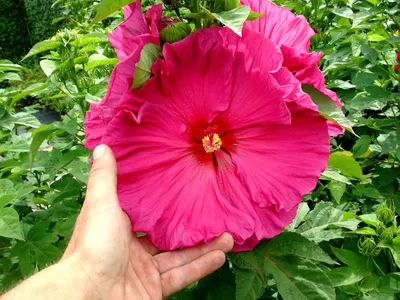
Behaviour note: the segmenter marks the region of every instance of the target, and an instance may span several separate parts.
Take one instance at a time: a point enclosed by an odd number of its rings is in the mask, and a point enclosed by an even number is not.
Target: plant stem
[[[385,274],[376,262],[374,258],[372,256],[371,258],[372,260],[377,269],[383,274],[381,275],[386,275],[386,272]]]

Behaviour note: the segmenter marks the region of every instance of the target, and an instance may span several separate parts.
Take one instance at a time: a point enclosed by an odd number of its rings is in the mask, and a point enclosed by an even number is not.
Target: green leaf
[[[349,250],[338,248],[331,246],[331,248],[336,257],[341,261],[353,269],[357,274],[365,276],[369,276],[372,275],[372,267],[371,260],[363,256]]]
[[[9,207],[5,208],[0,208],[0,236],[6,237],[9,238],[13,238],[22,240],[23,236],[19,219],[19,216],[17,212],[12,208]]]
[[[89,57],[89,60],[85,67],[86,72],[87,71],[100,66],[107,65],[116,65],[119,61],[119,59],[115,58],[109,58],[103,55],[99,54],[94,54]]]
[[[10,104],[10,107],[13,107],[17,101],[26,97],[27,96],[39,91],[46,89],[48,86],[48,84],[46,83],[36,83],[26,88],[20,93],[14,96]]]
[[[135,1],[133,0],[102,0],[101,3],[95,6],[96,14],[90,25],[91,26],[100,21],[106,18],[124,6],[129,4],[130,3]]]
[[[367,182],[369,182],[369,180],[362,174],[362,170],[358,162],[352,157],[352,153],[347,151],[342,151],[344,152],[336,152],[332,154],[329,156],[328,165],[337,169],[341,171],[345,174],[349,175]]]
[[[83,36],[78,40],[71,42],[71,46],[72,45],[75,47],[81,47],[89,44],[102,43],[108,43],[109,41],[107,35],[100,33],[94,32],[96,33],[91,33]]]
[[[338,172],[331,168],[328,168],[325,172],[321,174],[321,179],[326,180],[333,180],[338,182],[342,182],[347,184],[351,184],[350,180],[346,177],[338,173]]]
[[[0,179],[0,208],[4,207],[18,196],[18,194],[15,189],[14,186],[13,182],[7,179]]]
[[[40,146],[46,138],[50,136],[50,134],[51,134],[57,130],[57,128],[53,125],[55,124],[47,124],[49,125],[44,125],[36,129],[32,132],[32,141],[30,147],[30,161],[33,162],[35,156]]]
[[[358,282],[364,278],[365,278],[365,275],[361,274],[361,276],[355,269],[348,267],[339,267],[341,268],[337,268],[330,270],[327,274],[329,278],[330,278],[332,282],[334,287],[341,286],[350,285]]]
[[[400,244],[396,243],[391,243],[383,241],[378,244],[379,247],[387,248],[390,250],[394,260],[398,268],[400,268]]]
[[[248,21],[252,21],[264,16],[266,15],[263,13],[259,13],[252,11],[249,13],[249,16],[247,18]]]
[[[62,42],[50,40],[45,40],[34,45],[33,47],[23,59],[24,60],[30,57],[38,54],[42,52],[58,48],[59,48],[64,45],[63,44]]]
[[[353,17],[353,11],[348,7],[343,7],[339,9],[337,9],[332,11],[333,13],[342,17],[352,19]]]
[[[351,123],[345,116],[340,108],[336,104],[333,100],[321,92],[317,90],[314,86],[306,84],[302,84],[302,90],[310,96],[312,100],[318,107],[319,112],[322,117],[335,123],[341,126],[350,132],[354,134]]]
[[[384,276],[380,278],[379,292],[390,294],[399,293],[400,291],[400,273],[392,273]]]
[[[151,77],[152,72],[151,69],[153,64],[156,60],[162,56],[161,47],[155,44],[149,44],[145,45],[142,50],[139,62],[135,65],[133,85],[132,84],[132,89],[136,89],[142,87],[147,80]]]
[[[2,82],[6,80],[13,81],[20,81],[22,80],[18,73],[8,72],[6,73],[0,73],[0,82]]]
[[[55,70],[57,69],[60,64],[59,62],[52,60],[42,60],[41,62],[40,60],[40,65],[43,71],[46,75],[48,77],[50,77]]]
[[[21,112],[13,115],[13,120],[14,124],[15,124],[28,127],[35,128],[39,127],[41,125],[37,118],[30,113],[25,112]]]
[[[267,253],[270,255],[275,256],[294,255],[301,258],[306,259],[313,260],[317,262],[323,262],[329,264],[335,264],[335,261],[327,254],[316,244],[299,234],[292,232],[283,232],[277,236],[272,239],[267,245],[261,245],[257,250],[258,252]]]
[[[358,141],[357,139],[357,141],[353,147],[352,152],[355,158],[363,155],[366,151],[367,152],[371,143],[371,138],[367,135],[362,135]]]
[[[306,221],[295,231],[305,237],[317,243],[337,238],[341,238],[345,237],[345,233],[344,229],[352,230],[352,231],[356,230],[360,220],[356,219],[352,219],[344,220],[344,212],[333,207],[332,203],[326,202],[319,202],[316,206],[306,217]]]
[[[47,232],[49,224],[44,222],[38,222],[28,232],[26,236],[26,241],[20,241],[14,246],[13,253],[18,256],[21,271],[24,276],[28,276],[37,268],[41,269],[49,265],[61,257],[62,253],[53,243],[58,242],[58,237],[51,233]]]
[[[335,291],[329,278],[323,270],[313,263],[305,260],[302,260],[294,256],[266,256],[264,270],[266,277],[270,274],[273,275],[276,282],[279,294],[286,300],[296,299],[297,300],[331,300],[336,299],[335,295]]]
[[[172,43],[179,41],[188,36],[191,32],[191,27],[186,23],[182,22],[179,22],[168,25],[160,32],[160,37],[163,42]]]
[[[265,288],[264,283],[264,279],[262,275],[254,270],[249,270],[237,268],[235,270],[236,292],[236,300],[251,300],[260,298],[264,292]]]
[[[377,236],[377,235],[376,231],[372,228],[368,227],[365,227],[361,228],[357,230],[352,232],[353,233],[361,235],[372,235]]]
[[[308,205],[306,204],[308,203],[302,202],[304,203],[300,203],[299,207],[298,207],[295,219],[294,219],[290,225],[285,228],[289,231],[293,231],[296,228],[298,227],[310,210]]]
[[[338,204],[339,204],[343,195],[346,190],[346,184],[342,182],[332,181],[328,184],[328,187],[333,197]]]
[[[209,17],[217,20],[229,28],[240,36],[242,35],[242,30],[244,22],[246,21],[250,14],[250,7],[246,6],[240,6],[236,8],[228,11],[223,11],[219,13],[213,13],[204,8],[203,9],[209,16]]]
[[[235,253],[231,253],[229,257],[231,258],[232,263],[240,268],[244,269],[255,270],[259,268],[260,268],[260,263],[257,259],[256,253],[253,251],[247,251],[245,252]]]

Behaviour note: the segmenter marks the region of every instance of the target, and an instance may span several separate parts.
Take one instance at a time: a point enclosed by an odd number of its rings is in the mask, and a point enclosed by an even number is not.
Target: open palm
[[[138,238],[132,230],[131,224],[127,216],[120,208],[116,194],[117,174],[116,162],[111,150],[105,146],[101,146],[95,150],[95,159],[89,180],[86,199],[81,213],[77,220],[73,236],[62,259],[72,258],[77,260],[80,268],[86,275],[96,291],[100,299],[162,299],[180,290],[214,271],[223,265],[225,260],[225,253],[230,251],[233,246],[233,240],[231,236],[225,233],[208,244],[199,245],[195,247],[161,253],[151,242],[147,236]]]

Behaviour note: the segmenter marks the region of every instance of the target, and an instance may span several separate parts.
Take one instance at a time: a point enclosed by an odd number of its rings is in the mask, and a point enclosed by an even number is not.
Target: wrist
[[[73,291],[72,290],[73,296],[69,299],[100,299],[99,289],[100,283],[98,283],[95,277],[90,274],[90,268],[83,263],[85,262],[76,255],[72,255],[67,258],[61,261],[56,265],[59,270],[63,275],[64,280],[67,282],[67,286],[72,287]]]

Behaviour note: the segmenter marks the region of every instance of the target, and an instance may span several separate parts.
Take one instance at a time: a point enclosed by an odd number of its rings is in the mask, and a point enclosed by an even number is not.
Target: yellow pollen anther
[[[206,153],[212,153],[221,148],[222,142],[218,134],[214,133],[215,134],[205,136],[202,140],[202,143]]]

